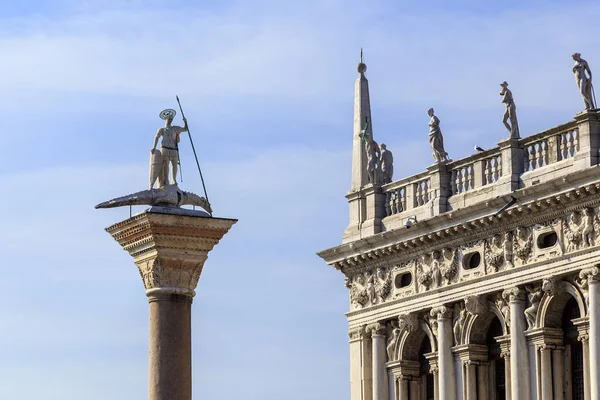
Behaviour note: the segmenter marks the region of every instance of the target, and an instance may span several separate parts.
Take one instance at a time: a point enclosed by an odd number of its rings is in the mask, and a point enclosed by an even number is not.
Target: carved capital
[[[598,266],[594,266],[594,267],[581,270],[579,274],[579,278],[587,280],[588,284],[592,283],[596,283],[600,282],[600,269]]]
[[[371,334],[372,337],[377,336],[381,336],[385,337],[386,331],[386,329],[385,324],[378,322],[366,326],[366,332]]]
[[[453,315],[453,309],[445,306],[434,307],[430,312],[430,316],[435,318],[438,320],[447,319],[451,319]]]
[[[365,328],[366,327],[362,326],[361,327],[353,328],[348,331],[348,336],[351,341],[358,340],[365,338]]]
[[[156,256],[145,260],[136,262],[139,272],[148,295],[155,293],[170,293],[194,296],[196,287],[206,258],[202,259],[197,258],[190,260],[162,256],[160,257]]]
[[[525,301],[525,294],[520,288],[516,287],[512,287],[507,289],[502,292],[502,298],[507,302],[520,302]]]

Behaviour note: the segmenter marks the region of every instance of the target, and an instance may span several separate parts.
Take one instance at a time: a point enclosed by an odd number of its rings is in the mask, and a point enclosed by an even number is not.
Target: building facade
[[[330,265],[343,272],[349,292],[350,383],[352,400],[558,399],[563,400],[600,400],[600,199],[600,110],[587,110],[576,115],[572,121],[533,135],[503,139],[497,146],[459,160],[437,162],[419,174],[389,182],[371,176],[373,158],[367,143],[373,140],[366,66],[361,62],[355,88],[352,185],[347,197],[350,208],[349,222],[340,245],[317,253]]]

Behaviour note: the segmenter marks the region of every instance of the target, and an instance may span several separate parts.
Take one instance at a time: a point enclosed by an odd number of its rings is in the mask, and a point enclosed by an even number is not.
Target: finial
[[[367,68],[366,64],[363,63],[363,50],[361,47],[360,56],[360,62],[357,67],[357,71],[362,74],[366,72]]]

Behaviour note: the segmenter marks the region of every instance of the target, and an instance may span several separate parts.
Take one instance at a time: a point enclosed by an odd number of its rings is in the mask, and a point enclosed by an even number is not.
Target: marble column
[[[209,252],[229,230],[236,220],[213,218],[196,211],[158,207],[154,207],[106,229],[121,246],[129,252],[138,268],[145,287],[150,309],[149,368],[149,400],[192,400],[191,320],[191,304],[200,275]]]
[[[541,379],[541,399],[554,399],[553,394],[552,369],[552,348],[546,345],[539,345],[539,349],[541,356],[541,365],[540,369]]]
[[[415,378],[413,378],[410,382],[409,387],[410,385],[410,400],[417,399],[419,399],[419,380]]]
[[[478,395],[478,399],[488,399],[489,390],[488,379],[489,379],[488,374],[488,363],[481,363],[477,368]]]
[[[502,352],[501,357],[503,357],[504,361],[505,369],[505,384],[506,396],[506,400],[511,400],[511,368],[510,353],[508,352]]]
[[[365,358],[368,358],[368,366],[371,366],[370,354],[365,354],[367,343],[365,343],[371,339],[366,335],[365,326],[360,326],[349,330],[350,358],[350,380],[351,400],[366,400],[363,394],[365,383],[364,378]],[[368,371],[369,378],[368,383],[371,379],[370,375],[371,370]],[[369,391],[369,398],[370,400],[371,392]]]
[[[564,347],[559,346],[552,351],[553,375],[553,388],[554,400],[564,400]]]
[[[511,398],[515,400],[530,400],[529,361],[528,350],[524,333],[526,329],[526,323],[524,315],[525,303],[525,296],[523,291],[517,287],[513,287],[504,291],[502,295],[505,300],[508,300],[510,308],[510,336],[511,340],[510,353],[511,366],[510,370],[511,384]]]
[[[367,331],[371,332],[372,342],[372,360],[373,382],[373,400],[389,400],[389,389],[387,381],[386,360],[386,335],[385,324],[381,323],[376,323],[371,325],[367,326]]]
[[[580,273],[580,277],[587,277],[588,287],[588,298],[589,336],[589,354],[590,376],[590,386],[591,400],[600,400],[600,310],[600,267],[594,267],[589,269],[585,270]]]
[[[437,337],[438,343],[439,395],[440,399],[449,400],[456,400],[456,374],[454,368],[454,363],[452,351],[453,341],[452,318],[452,309],[444,306],[434,308],[430,311],[430,315],[437,318],[438,327],[437,330]]]
[[[582,344],[583,356],[584,378],[584,400],[591,400],[591,393],[590,370],[589,345],[589,335],[587,331],[584,333],[579,333],[578,339]]]
[[[399,396],[398,399],[401,400],[409,400],[409,378],[405,376],[400,376],[398,379],[399,392]]]
[[[477,400],[477,365],[472,361],[464,361],[465,370],[466,392],[465,400]]]

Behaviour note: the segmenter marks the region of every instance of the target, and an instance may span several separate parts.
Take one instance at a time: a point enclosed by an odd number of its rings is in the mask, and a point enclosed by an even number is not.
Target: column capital
[[[451,319],[453,315],[453,311],[452,308],[447,307],[443,305],[434,308],[430,310],[430,316],[436,318],[437,318],[438,321],[444,319]]]
[[[524,302],[525,300],[525,292],[521,289],[518,287],[514,287],[506,289],[502,292],[502,298],[506,301],[510,303],[519,302]]]
[[[370,333],[372,337],[378,336],[382,336],[385,337],[386,331],[386,327],[384,323],[380,322],[375,322],[377,323],[370,324],[366,326],[366,332]]]
[[[237,220],[207,217],[190,210],[159,207],[152,208],[105,229],[134,259],[139,271],[148,297],[158,293],[173,294],[193,297],[204,264],[209,253]]]
[[[600,282],[600,270],[599,266],[595,266],[593,267],[581,270],[579,274],[579,278],[582,279],[586,279],[588,284],[596,283]]]
[[[366,337],[365,326],[362,326],[358,327],[352,328],[348,330],[348,336],[350,341],[362,340]]]

